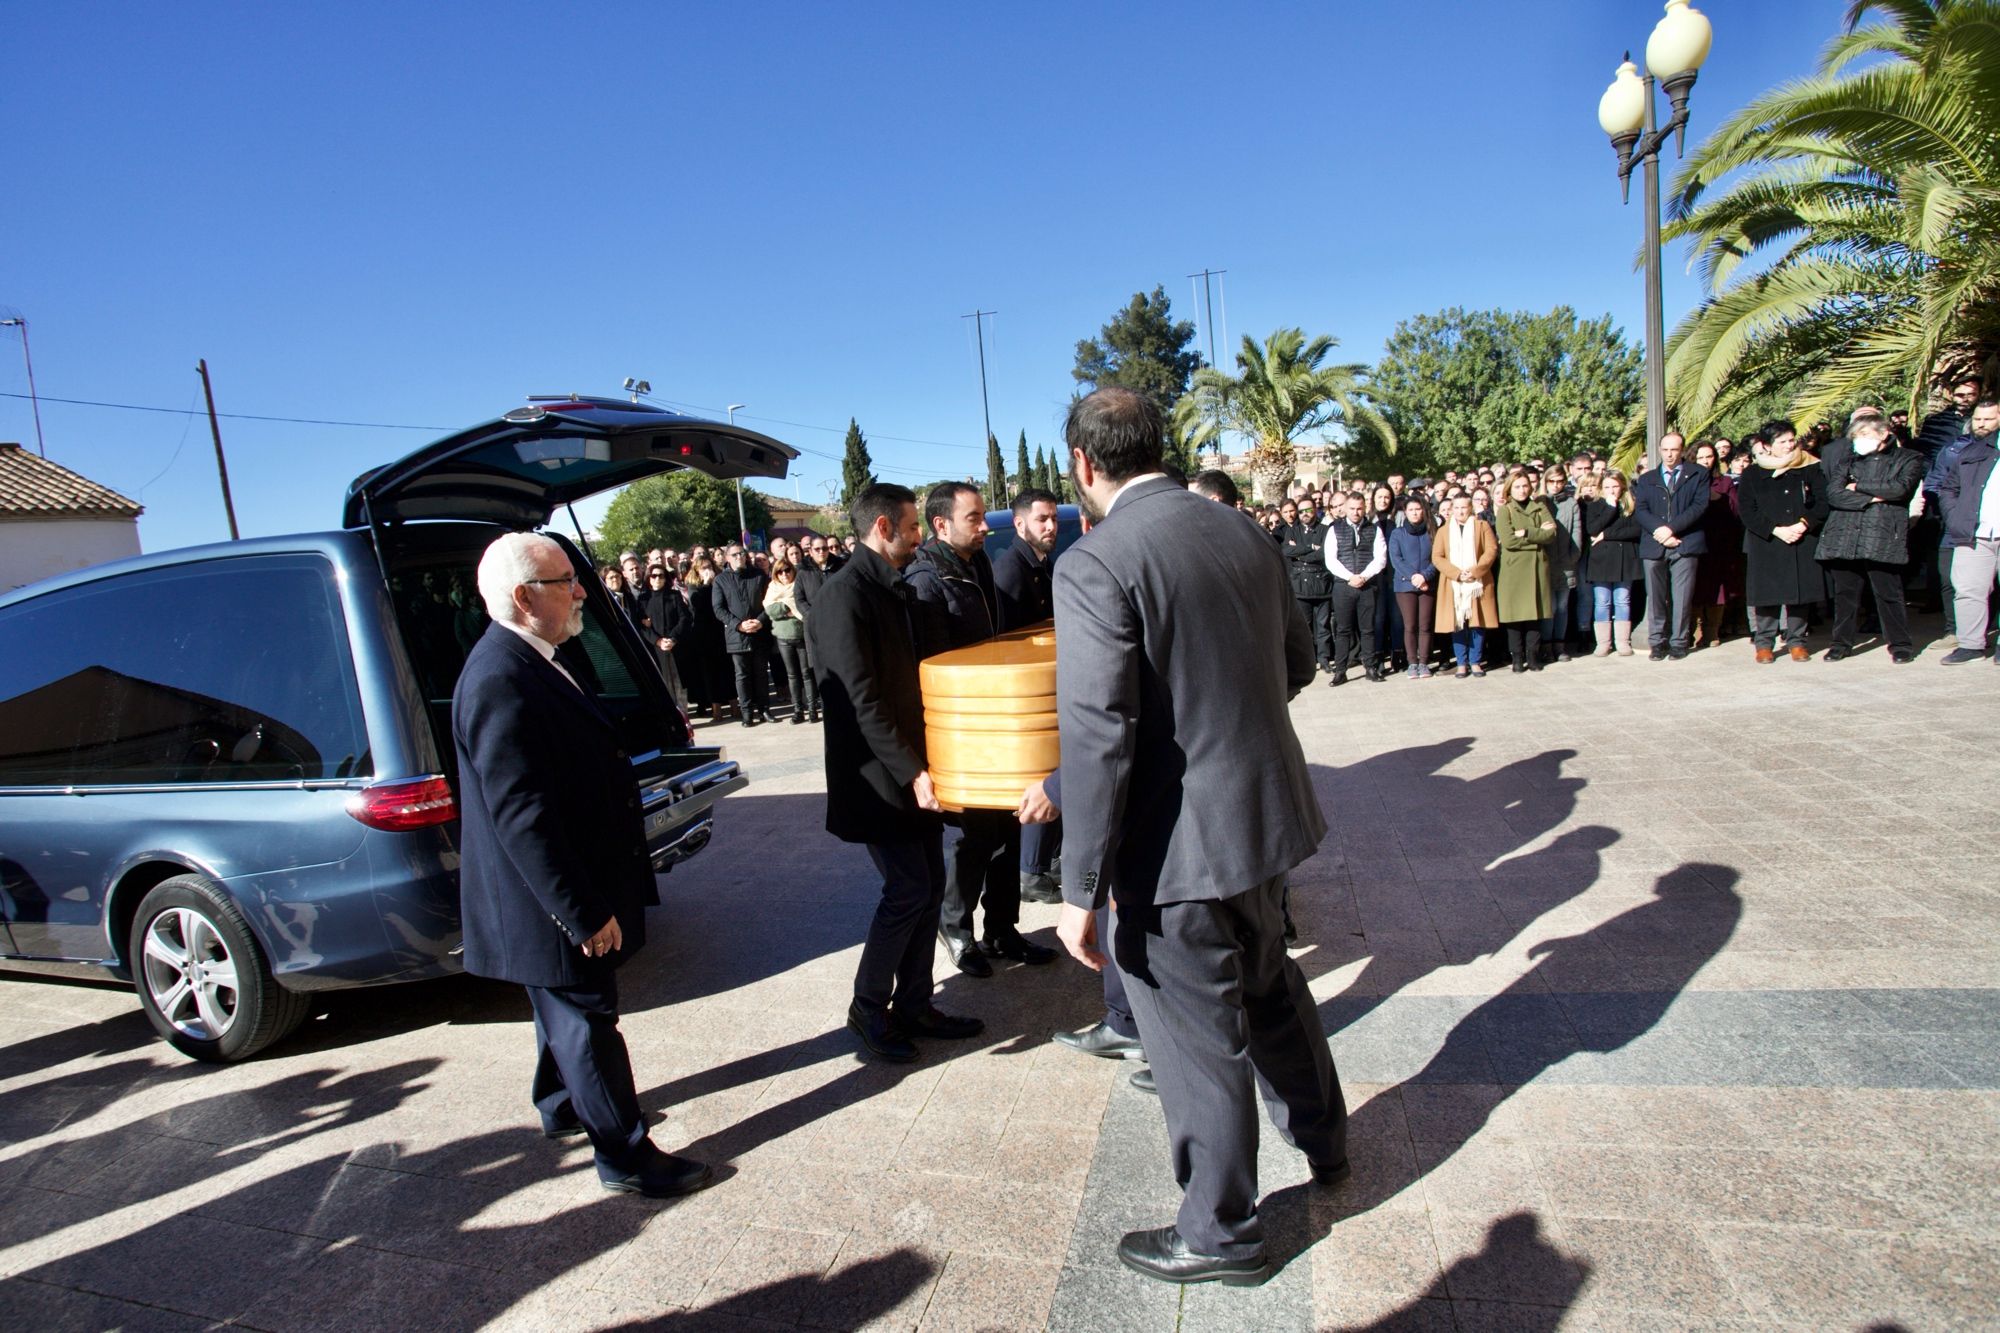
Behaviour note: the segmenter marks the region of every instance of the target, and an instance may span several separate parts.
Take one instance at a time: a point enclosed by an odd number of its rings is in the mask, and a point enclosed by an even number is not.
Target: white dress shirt
[[[500,625],[522,637],[531,645],[575,687],[582,693],[582,688],[575,679],[562,664],[555,659],[555,646],[523,625],[509,621],[498,621]]]

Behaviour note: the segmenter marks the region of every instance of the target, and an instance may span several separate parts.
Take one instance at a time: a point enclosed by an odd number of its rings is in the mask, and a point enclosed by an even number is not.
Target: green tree
[[[1996,0],[1854,0],[1814,77],[1781,85],[1736,113],[1695,150],[1673,184],[1667,237],[1683,239],[1711,295],[1680,322],[1668,344],[1668,401],[1678,428],[1705,434],[1748,401],[1782,388],[1800,420],[1819,420],[1899,384],[1914,416],[1928,385],[1992,363],[2000,346],[2000,11]],[[1884,21],[1859,27],[1872,10]]]
[[[1138,292],[1101,330],[1098,337],[1077,342],[1072,378],[1091,389],[1112,385],[1133,389],[1152,399],[1171,422],[1178,403],[1189,390],[1192,377],[1203,364],[1199,353],[1190,348],[1197,330],[1191,321],[1174,321],[1164,288],[1157,286],[1150,295]],[[1171,431],[1166,442],[1166,461],[1187,472],[1194,467],[1193,448],[1185,431]]]
[[[845,437],[842,465],[842,486],[840,504],[845,509],[850,509],[857,495],[863,490],[876,482],[866,440],[855,419],[851,418]]]
[[[1300,328],[1285,328],[1273,332],[1261,346],[1246,334],[1236,358],[1239,373],[1233,377],[1208,366],[1194,373],[1191,390],[1178,403],[1174,425],[1186,441],[1197,448],[1228,431],[1250,440],[1247,463],[1263,494],[1273,494],[1296,471],[1295,441],[1309,432],[1332,426],[1377,430],[1393,452],[1397,433],[1378,411],[1367,384],[1369,369],[1360,363],[1326,364],[1338,340],[1326,334],[1308,341]]]
[[[1031,475],[1033,479],[1032,486],[1046,490],[1054,490],[1050,485],[1051,477],[1047,452],[1042,446],[1037,446]]]
[[[682,549],[698,543],[713,544],[738,538],[736,486],[688,468],[665,475],[644,478],[626,487],[611,501],[600,529],[599,558],[627,550],[643,551],[656,547]],[[773,526],[773,518],[761,495],[747,488],[743,493],[744,518],[753,532]]]
[[[1038,472],[1031,471],[1031,467],[1024,430],[1022,430],[1017,441],[1017,466],[1015,474],[1015,484],[1011,495],[1039,484]]]
[[[1007,476],[1004,461],[997,439],[989,433],[987,440],[987,473],[985,494],[988,507],[997,507],[1005,505],[1008,499]]]
[[[1396,434],[1396,465],[1419,471],[1568,455],[1584,448],[1604,450],[1615,444],[1642,395],[1642,356],[1605,317],[1587,321],[1564,305],[1546,314],[1453,308],[1399,322],[1370,378],[1370,389]],[[1361,431],[1348,457],[1358,470],[1373,476],[1371,464],[1387,457],[1378,434]]]

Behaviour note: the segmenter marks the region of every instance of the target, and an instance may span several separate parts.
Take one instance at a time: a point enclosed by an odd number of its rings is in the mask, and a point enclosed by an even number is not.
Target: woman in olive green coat
[[[1540,670],[1541,621],[1551,614],[1550,579],[1550,548],[1557,530],[1553,515],[1541,501],[1533,497],[1533,486],[1526,474],[1516,474],[1509,480],[1506,500],[1495,513],[1494,524],[1499,545],[1498,606],[1500,620],[1507,631],[1512,671]]]

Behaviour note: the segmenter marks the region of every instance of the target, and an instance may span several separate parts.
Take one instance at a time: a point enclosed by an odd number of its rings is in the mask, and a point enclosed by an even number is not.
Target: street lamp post
[[[1618,172],[1625,201],[1629,202],[1629,179],[1635,166],[1643,165],[1646,326],[1645,336],[1647,425],[1645,446],[1648,467],[1657,466],[1660,439],[1666,432],[1664,321],[1661,276],[1659,153],[1671,133],[1679,156],[1688,119],[1688,97],[1713,40],[1710,21],[1686,0],[1666,0],[1665,13],[1649,38],[1646,49],[1647,72],[1642,78],[1628,53],[1599,104],[1599,122],[1618,154]],[[1664,126],[1655,127],[1654,83],[1657,78],[1671,100],[1673,114]]]
[[[39,402],[34,380],[28,336],[27,322],[24,317],[0,318],[0,326],[17,328],[20,333],[37,441],[38,456],[47,457],[39,411]]]
[[[739,541],[747,543],[748,536],[743,495],[742,478],[736,479],[736,497],[739,520]],[[733,429],[735,412],[748,405],[740,403],[731,403],[725,409],[730,425]]]

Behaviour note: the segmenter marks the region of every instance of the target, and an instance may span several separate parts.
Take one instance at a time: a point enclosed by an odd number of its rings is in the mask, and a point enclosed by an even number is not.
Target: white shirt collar
[[[515,633],[524,639],[538,651],[547,661],[554,662],[555,647],[548,641],[521,624],[509,621],[498,621],[502,627]]]
[[[1107,505],[1106,512],[1107,517],[1124,494],[1133,486],[1146,481],[1166,478],[1166,473],[1162,471],[1154,471],[1134,476],[1123,483]]]

